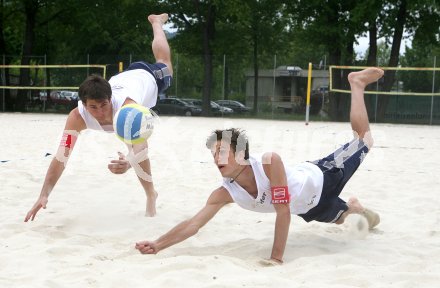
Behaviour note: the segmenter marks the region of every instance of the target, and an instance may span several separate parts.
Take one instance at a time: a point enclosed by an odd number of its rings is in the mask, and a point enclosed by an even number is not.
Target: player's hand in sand
[[[33,221],[37,213],[41,208],[46,209],[46,206],[48,202],[48,198],[45,196],[40,196],[37,201],[32,208],[27,214],[25,218],[24,222],[27,222],[30,218],[32,222]]]
[[[269,267],[282,265],[283,263],[282,261],[277,259],[272,258],[270,259],[261,259],[259,262],[260,265],[262,266]]]
[[[112,160],[110,164],[108,164],[108,168],[112,173],[117,174],[122,174],[126,172],[131,166],[128,160],[126,160],[124,153],[118,152],[119,158],[118,160]]]
[[[137,243],[136,242],[135,248],[139,250],[141,254],[156,254],[159,252],[155,242],[151,241],[142,241]]]

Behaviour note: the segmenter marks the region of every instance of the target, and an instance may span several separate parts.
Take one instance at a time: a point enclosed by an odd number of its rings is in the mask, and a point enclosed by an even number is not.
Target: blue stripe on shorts
[[[308,222],[315,220],[321,222],[328,222],[332,223],[338,220],[342,213],[349,209],[345,201],[339,198],[339,196],[347,182],[355,172],[366,156],[369,150],[362,139],[355,139],[348,143],[347,143],[328,156],[318,160],[310,162],[316,165],[322,170],[324,178],[323,187],[321,198],[317,206],[308,211],[307,213],[298,215]]]
[[[140,62],[135,62],[131,63],[127,69],[127,71],[129,70],[142,69],[148,71],[155,78],[158,88],[158,94],[159,94],[163,93],[166,89],[170,87],[172,82],[172,77],[168,68],[164,63],[158,63],[152,64],[142,61],[138,61]]]

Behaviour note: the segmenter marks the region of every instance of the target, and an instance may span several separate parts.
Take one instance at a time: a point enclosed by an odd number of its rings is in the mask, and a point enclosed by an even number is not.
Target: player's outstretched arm
[[[266,153],[263,157],[263,168],[270,181],[271,186],[272,202],[276,211],[276,215],[274,236],[274,240],[270,259],[280,264],[283,262],[283,256],[287,240],[291,218],[290,207],[290,200],[285,169],[281,157],[275,153]]]
[[[73,150],[77,138],[81,130],[85,129],[85,124],[78,112],[77,109],[72,110],[67,119],[66,122],[62,138],[55,156],[52,160],[46,174],[45,180],[39,196],[37,200],[24,219],[25,222],[32,220],[33,221],[36,215],[41,208],[45,209],[48,202],[48,198],[50,194],[64,170],[68,160]]]
[[[210,221],[219,210],[226,204],[233,202],[232,198],[224,187],[220,187],[212,192],[205,206],[194,216],[190,219],[182,222],[177,225],[168,232],[154,241],[143,241],[136,243],[135,248],[139,250],[143,254],[155,254],[164,249],[180,242],[196,234],[206,223]]]

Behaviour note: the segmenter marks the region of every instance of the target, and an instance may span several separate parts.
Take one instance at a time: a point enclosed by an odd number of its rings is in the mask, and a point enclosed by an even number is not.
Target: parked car
[[[228,107],[222,106],[217,103],[213,101],[211,101],[211,107],[216,107],[222,115],[229,115],[235,112],[234,111],[234,110]]]
[[[59,91],[55,90],[51,92],[50,92],[48,101],[56,108],[58,106],[64,106],[69,109],[72,109],[78,106],[78,92],[72,91]]]
[[[202,110],[199,108],[186,102],[176,98],[167,98],[163,99],[159,99],[156,105],[151,109],[158,114],[167,114],[178,115],[193,116],[197,116],[201,114]]]
[[[250,112],[251,110],[251,109],[240,102],[235,100],[217,100],[216,103],[222,106],[227,107],[233,109],[234,112],[239,113],[243,113]]]
[[[57,90],[50,92],[50,98],[53,103],[60,104],[68,104],[73,101],[78,101],[78,92],[70,91],[55,91]]]
[[[31,100],[35,102],[42,101],[47,101],[47,92],[45,91],[33,90],[32,93],[32,98]]]
[[[233,110],[230,108],[222,106],[218,104],[213,101],[211,101],[210,104],[211,108],[211,112],[215,115],[220,115],[224,116],[225,115],[229,115],[233,113]],[[201,99],[193,99],[183,98],[182,100],[193,105],[197,107],[202,108],[203,102]]]

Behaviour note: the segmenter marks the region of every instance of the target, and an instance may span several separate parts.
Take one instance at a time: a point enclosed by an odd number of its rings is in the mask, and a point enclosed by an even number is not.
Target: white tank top
[[[296,215],[305,213],[317,205],[321,196],[323,185],[323,173],[316,165],[306,162],[294,166],[291,168],[285,167],[290,197],[290,207],[291,213]],[[266,213],[275,212],[275,209],[271,201],[270,181],[264,171],[260,156],[258,159],[251,156],[249,159],[255,178],[257,186],[258,194],[255,199],[236,182],[230,183],[230,178],[223,178],[223,187],[225,187],[235,202],[240,206],[245,209],[253,211]]]
[[[156,82],[153,76],[148,72],[142,69],[137,69],[133,70],[125,71],[114,76],[109,81],[112,91],[112,96],[111,98],[113,117],[122,106],[126,99],[129,98],[142,106],[150,108],[155,106],[157,101],[158,90]],[[97,120],[91,115],[83,105],[82,101],[78,101],[78,110],[85,122],[88,129],[98,130],[110,132],[113,132],[113,126],[109,125],[101,126]]]

